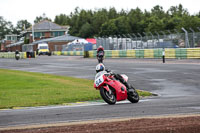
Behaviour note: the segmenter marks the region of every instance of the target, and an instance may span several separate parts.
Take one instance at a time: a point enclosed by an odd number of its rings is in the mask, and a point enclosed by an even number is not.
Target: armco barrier
[[[139,58],[162,58],[162,55],[163,49],[132,49],[130,50],[105,50],[105,58],[117,58],[122,57]],[[177,58],[181,59],[194,58],[199,58],[200,60],[200,48],[176,48],[172,49],[168,48],[170,49],[165,49],[165,58],[169,58],[173,59]],[[96,57],[96,51],[89,51],[88,53],[90,58]]]
[[[0,58],[15,58],[15,52],[0,52]],[[20,59],[22,59],[26,58],[26,52],[20,52]]]

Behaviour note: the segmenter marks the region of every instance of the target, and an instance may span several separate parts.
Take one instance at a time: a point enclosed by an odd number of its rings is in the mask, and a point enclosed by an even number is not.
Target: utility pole
[[[34,38],[34,23],[32,26],[32,37],[33,43],[35,41]]]

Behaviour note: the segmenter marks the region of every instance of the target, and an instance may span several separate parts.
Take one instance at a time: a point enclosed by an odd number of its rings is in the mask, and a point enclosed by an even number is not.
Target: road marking
[[[31,107],[22,107],[24,108],[18,107],[13,107],[13,109],[0,109],[0,113],[2,111],[14,111],[19,110],[17,111],[26,110],[41,110],[52,109],[67,108],[73,108],[82,107],[93,106],[104,105],[108,105],[107,103],[103,102],[86,102],[88,101],[84,102],[70,103],[63,103],[63,105],[53,106],[47,106]],[[126,100],[126,101],[115,102],[117,103],[115,104],[129,103],[130,103],[130,102]],[[150,101],[150,99],[143,99],[138,102],[141,102]]]

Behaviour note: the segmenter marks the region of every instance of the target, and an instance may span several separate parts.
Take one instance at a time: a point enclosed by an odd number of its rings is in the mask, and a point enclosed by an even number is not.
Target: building
[[[6,51],[6,46],[10,45],[8,44],[16,43],[17,42],[17,38],[18,36],[14,34],[10,35],[5,35],[5,39],[2,40],[1,43],[0,51]]]
[[[35,41],[43,39],[56,37],[60,36],[65,35],[66,31],[67,32],[69,28],[68,26],[61,26],[52,22],[48,21],[49,20],[45,20],[43,21],[42,21],[38,23],[23,31],[22,34],[25,38],[25,43],[28,42],[26,43],[31,43]]]
[[[16,50],[29,52],[30,51],[36,51],[38,43],[48,43],[51,52],[52,51],[60,50],[62,49],[62,45],[65,45],[72,41],[76,39],[81,39],[78,37],[71,36],[67,34],[69,27],[70,26],[61,26],[52,22],[48,21],[49,20],[44,20],[34,25],[27,29],[22,32],[21,36],[25,37],[19,41],[6,46],[7,47],[7,51],[14,51]]]
[[[82,39],[79,37],[72,36],[70,35],[66,34],[64,35],[52,38],[43,39],[35,41],[29,44],[23,45],[22,47],[22,51],[36,51],[38,44],[43,43],[48,43],[49,47],[49,50],[52,51],[60,51],[62,50],[62,46],[65,45],[69,44],[68,43],[78,39]],[[18,45],[17,43],[16,45]]]

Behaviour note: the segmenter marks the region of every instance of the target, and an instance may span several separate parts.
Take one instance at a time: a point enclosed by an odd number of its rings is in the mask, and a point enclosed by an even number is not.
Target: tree
[[[51,21],[51,19],[47,17],[46,18],[46,14],[44,12],[43,15],[38,17],[38,16],[35,18],[34,23],[39,23],[41,21],[46,20]]]
[[[102,9],[98,10],[99,11],[92,13],[94,14],[92,18],[92,25],[94,33],[95,36],[99,36],[100,34],[102,24],[103,24],[109,20],[108,15],[108,11],[105,9]]]
[[[93,33],[91,25],[87,22],[86,24],[85,22],[84,26],[83,24],[80,30],[79,35],[80,36],[84,38],[87,38],[92,37]]]
[[[69,16],[68,16],[64,14],[59,14],[61,15],[57,15],[54,20],[55,23],[61,25],[70,25],[70,20]]]
[[[4,20],[4,19],[1,15],[0,18],[0,39],[3,39],[4,38],[6,34],[12,34],[14,28],[13,27],[12,23],[9,21]]]
[[[123,9],[119,12],[113,7],[107,10],[106,8],[91,10],[80,9],[79,7],[76,7],[74,11],[69,15],[61,14],[55,17],[54,22],[60,25],[70,25],[69,34],[76,36],[84,37],[101,36],[105,36],[121,34],[133,33],[154,32],[154,31],[167,30],[181,29],[183,27],[187,29],[191,28],[196,29],[199,25],[200,13],[195,15],[191,16],[187,10],[181,5],[169,7],[171,8],[165,12],[162,7],[158,5],[154,7],[149,11],[141,11],[141,8],[131,9],[129,12]],[[43,19],[39,17],[38,21]]]
[[[108,14],[108,18],[110,19],[114,19],[118,17],[119,16],[115,8],[113,7],[109,9]]]
[[[160,19],[164,19],[162,18],[166,17],[166,14],[164,10],[162,9],[164,8],[158,5],[152,8],[154,9],[151,9],[151,16],[155,16]]]
[[[124,16],[120,17],[119,17],[115,19],[113,19],[103,24],[101,28],[101,36],[108,35],[106,36],[115,35],[120,35],[130,33],[131,29],[128,23],[128,18]]]
[[[153,16],[151,17],[147,20],[149,23],[145,29],[145,32],[152,32],[165,30],[165,24],[163,23],[163,19],[159,19],[157,16]]]
[[[18,21],[16,26],[15,29],[14,33],[19,35],[20,33],[21,32],[30,27],[31,26],[31,22],[30,24],[27,20],[21,20],[19,21]]]
[[[113,20],[115,19],[111,20],[107,22],[106,21],[103,25],[102,23],[100,34],[100,36],[105,36],[116,35],[118,31],[118,29],[115,24],[115,20]]]
[[[143,32],[145,27],[146,27],[144,22],[145,22],[144,18],[145,19],[144,13],[138,8],[135,9],[133,9],[129,11],[128,16],[129,24],[131,28],[131,32],[134,33],[141,33]]]
[[[171,6],[169,10],[168,11],[169,14],[173,16],[177,16],[182,17],[184,15],[189,15],[189,12],[185,9],[183,7],[180,3],[179,6]]]

